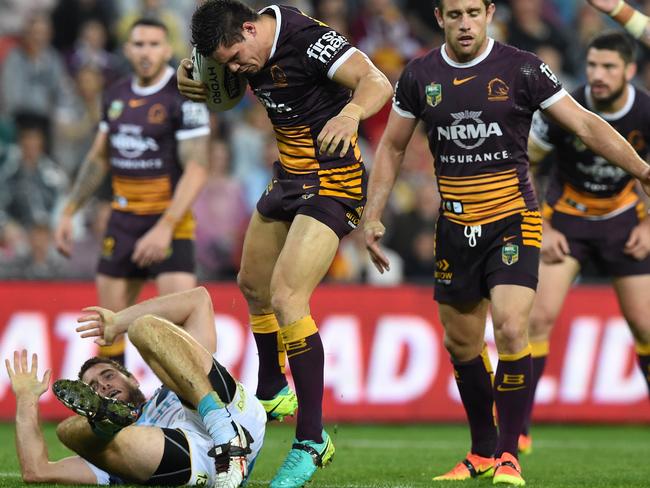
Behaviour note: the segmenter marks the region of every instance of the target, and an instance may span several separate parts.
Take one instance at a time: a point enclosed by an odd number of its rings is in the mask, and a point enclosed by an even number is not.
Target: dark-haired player
[[[278,356],[279,343],[282,357],[286,349],[296,389],[299,407],[295,441],[285,461],[271,482],[273,488],[303,486],[313,475],[317,467],[329,463],[335,448],[322,426],[322,407],[324,352],[318,329],[308,307],[311,294],[329,268],[341,239],[356,227],[363,211],[366,197],[366,174],[357,142],[359,121],[377,112],[390,97],[392,89],[386,77],[339,33],[293,8],[273,5],[256,12],[237,0],[208,0],[197,9],[192,20],[192,38],[198,52],[226,65],[233,72],[244,74],[258,99],[266,108],[274,127],[280,158],[275,165],[272,181],[260,199],[247,231],[238,283],[248,303],[252,328],[258,348],[260,363],[257,394],[271,416],[288,412],[282,405],[290,395]],[[204,100],[205,86],[188,78],[189,62],[183,61],[177,72],[181,92],[197,100]]]
[[[259,402],[215,360],[216,338],[213,307],[208,293],[203,287],[147,300],[117,313],[98,307],[90,307],[79,321],[83,324],[77,329],[83,337],[96,337],[97,344],[109,344],[121,334],[126,334],[164,385],[146,402],[135,378],[120,364],[106,358],[91,358],[81,368],[78,381],[60,380],[53,385],[54,395],[79,415],[68,418],[57,426],[58,439],[79,455],[54,462],[48,462],[46,445],[38,423],[38,399],[47,389],[51,372],[46,372],[42,380],[37,379],[37,356],[33,354],[31,369],[28,365],[27,351],[15,352],[13,365],[6,359],[6,365],[16,397],[16,435],[18,456],[24,481],[66,484],[114,484],[129,483],[175,486],[188,485],[233,488],[240,486],[250,471],[263,442],[267,414]]]
[[[204,105],[185,100],[177,91],[174,70],[167,64],[172,54],[166,27],[158,21],[142,19],[134,23],[124,50],[135,73],[110,87],[104,95],[103,116],[95,141],[79,172],[55,234],[57,248],[68,256],[72,251],[72,217],[94,193],[108,171],[111,175],[113,192],[112,212],[101,251],[96,280],[100,305],[111,310],[121,310],[135,302],[146,278],[155,278],[159,295],[196,287],[193,237],[195,223],[189,208],[206,181],[209,130],[207,110]],[[119,339],[112,348],[102,348],[99,354],[123,361],[124,341]]]
[[[532,445],[528,430],[535,390],[544,368],[549,349],[549,338],[569,288],[585,262],[591,260],[612,278],[622,312],[634,336],[639,362],[650,390],[650,317],[648,313],[650,282],[650,220],[646,215],[646,208],[636,192],[634,179],[627,173],[591,151],[574,135],[536,112],[529,140],[529,157],[534,164],[555,149],[555,161],[542,212],[544,231],[537,295],[531,312],[529,331],[533,359],[532,392],[524,430],[519,442],[520,452],[530,452]],[[586,64],[587,84],[576,89],[572,95],[580,105],[597,113],[614,127],[636,150],[645,159],[650,152],[650,98],[644,91],[636,89],[630,82],[636,72],[634,42],[623,33],[611,32],[596,36],[588,46]]]
[[[445,45],[408,63],[396,87],[393,110],[378,149],[370,182],[364,229],[372,259],[381,272],[390,266],[377,244],[385,231],[380,219],[406,147],[419,119],[425,123],[442,201],[436,232],[436,253],[435,296],[459,391],[469,421],[472,443],[468,457],[437,480],[456,480],[493,474],[493,482],[524,485],[517,457],[517,441],[522,429],[531,386],[531,351],[527,335],[528,319],[535,292],[542,235],[542,220],[528,174],[527,139],[533,113],[539,108],[579,136],[588,147],[641,178],[650,189],[650,169],[627,142],[604,121],[578,105],[562,88],[550,68],[533,55],[487,38],[486,30],[496,8],[490,0],[437,0],[434,16],[445,33]],[[484,335],[488,305],[491,309],[499,361],[494,380],[485,348]],[[497,409],[498,435],[493,414],[493,402]]]

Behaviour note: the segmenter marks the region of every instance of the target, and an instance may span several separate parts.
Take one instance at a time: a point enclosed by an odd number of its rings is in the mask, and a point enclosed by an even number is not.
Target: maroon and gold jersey
[[[630,174],[590,151],[577,136],[568,132],[538,112],[534,117],[530,135],[534,142],[547,151],[555,150],[554,163],[546,195],[544,214],[548,218],[553,210],[567,214],[594,219],[608,218],[640,203],[635,188],[635,180]],[[628,98],[625,106],[615,113],[597,113],[612,125],[636,150],[640,157],[646,158],[650,150],[648,146],[650,139],[650,96],[628,84]],[[579,88],[572,94],[578,103],[590,110],[595,110],[589,87],[584,86]]]
[[[421,119],[425,124],[430,148],[435,159],[436,174],[441,198],[441,214],[456,223],[466,225],[480,225],[499,220],[514,214],[538,208],[528,174],[527,139],[533,113],[539,108],[546,108],[567,94],[548,66],[532,54],[488,39],[488,45],[484,53],[468,63],[456,63],[445,53],[445,45],[408,63],[395,89],[393,108],[401,117]]]
[[[331,80],[337,70],[356,50],[344,37],[326,25],[307,16],[293,7],[272,5],[259,12],[264,15],[273,15],[276,19],[276,33],[269,60],[261,71],[248,77],[248,81],[256,96],[266,108],[274,129],[280,155],[279,162],[286,171],[296,174],[319,174],[319,195],[343,197],[362,199],[362,160],[356,137],[345,156],[321,154],[317,142],[317,137],[327,121],[337,115],[351,99],[351,90]]]
[[[116,83],[107,90],[104,97],[103,118],[100,124],[100,131],[108,133],[108,152],[114,199],[112,205],[113,209],[138,215],[149,215],[162,214],[169,205],[176,185],[183,171],[178,154],[178,141],[210,134],[209,119],[206,106],[183,99],[177,89],[175,73],[171,67],[166,67],[164,77],[155,85],[144,87],[138,85],[133,77],[126,78]],[[175,238],[192,237],[193,221],[189,212],[181,222],[175,234]]]

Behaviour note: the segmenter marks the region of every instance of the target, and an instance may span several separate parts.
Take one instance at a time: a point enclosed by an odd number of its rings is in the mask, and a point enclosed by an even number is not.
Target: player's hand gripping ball
[[[233,73],[224,65],[218,63],[214,60],[203,56],[197,52],[194,47],[191,55],[191,59],[193,63],[193,71],[192,76],[194,80],[202,81],[207,87],[208,92],[207,97],[206,104],[209,110],[216,112],[221,112],[226,111],[234,107],[243,97],[246,91],[247,81],[243,75]]]

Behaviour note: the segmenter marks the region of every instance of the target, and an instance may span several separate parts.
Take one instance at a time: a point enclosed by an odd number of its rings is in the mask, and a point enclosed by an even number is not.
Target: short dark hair
[[[121,364],[111,359],[104,357],[97,356],[89,359],[84,362],[81,367],[78,374],[80,381],[87,370],[94,366],[98,364],[106,364],[112,367],[128,377],[134,376]]]
[[[636,44],[630,36],[620,31],[612,30],[600,34],[594,37],[588,44],[587,49],[609,50],[618,52],[625,64],[636,62]]]
[[[434,3],[435,7],[439,9],[442,13],[443,9],[443,6],[444,0],[435,0]],[[493,0],[483,0],[483,2],[487,11],[488,6],[493,3]]]
[[[192,44],[202,56],[208,57],[220,46],[229,47],[238,42],[243,41],[242,26],[244,22],[253,22],[258,20],[260,15],[251,8],[237,0],[207,0],[194,11],[191,23]]]
[[[130,33],[137,27],[139,26],[154,27],[162,29],[167,37],[169,35],[169,31],[165,23],[157,19],[153,18],[148,18],[142,17],[144,18],[139,18],[132,23],[128,33]]]

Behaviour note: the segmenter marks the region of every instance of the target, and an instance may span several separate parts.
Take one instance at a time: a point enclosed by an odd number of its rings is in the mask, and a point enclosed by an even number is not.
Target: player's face
[[[266,63],[268,56],[259,41],[258,32],[256,25],[250,22],[243,23],[242,33],[244,40],[236,43],[228,47],[220,46],[212,53],[212,58],[220,64],[225,64],[231,72],[247,75],[259,72]]]
[[[165,31],[159,27],[139,25],[132,30],[128,41],[125,46],[125,55],[130,62],[141,85],[147,86],[156,83],[162,75],[165,67],[171,58],[172,52]]]
[[[444,30],[447,47],[447,54],[457,62],[468,62],[475,58],[485,48],[487,41],[487,26],[492,20],[495,8],[494,4],[490,4],[486,10],[483,0],[443,0],[442,9],[435,8],[435,13],[439,26]]]
[[[596,103],[604,105],[612,103],[618,100],[622,95],[625,89],[627,82],[632,79],[635,73],[635,63],[626,64],[620,54],[616,51],[612,50],[591,48],[588,52],[587,57],[587,66],[586,68],[587,80],[590,87],[592,97]]]
[[[128,377],[107,363],[98,363],[89,368],[84,374],[81,379],[91,387],[96,392],[103,397],[107,397],[138,404],[144,401],[144,395],[140,392],[138,382],[132,377]]]

